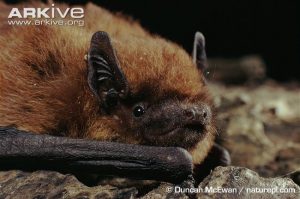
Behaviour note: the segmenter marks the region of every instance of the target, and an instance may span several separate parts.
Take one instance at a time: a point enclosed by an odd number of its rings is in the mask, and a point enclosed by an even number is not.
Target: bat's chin
[[[181,126],[180,126],[170,129],[158,132],[149,132],[145,134],[144,135],[145,140],[152,145],[161,146],[175,147],[179,147],[186,148],[186,149],[193,148],[197,143],[203,139],[203,138],[207,133],[206,127],[204,125],[200,124],[189,124]]]

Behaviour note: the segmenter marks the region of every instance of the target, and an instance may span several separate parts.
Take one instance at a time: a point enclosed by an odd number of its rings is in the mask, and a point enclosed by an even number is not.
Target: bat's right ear
[[[200,32],[196,32],[195,34],[193,50],[193,61],[201,71],[203,71],[208,68],[207,59],[205,48],[205,39],[204,35]]]
[[[98,99],[102,103],[108,108],[117,104],[120,98],[125,98],[128,92],[128,84],[126,79],[121,69],[117,58],[116,53],[113,47],[109,35],[105,32],[99,31],[94,33],[91,40],[90,47],[87,58],[88,66],[88,83],[91,90]]]

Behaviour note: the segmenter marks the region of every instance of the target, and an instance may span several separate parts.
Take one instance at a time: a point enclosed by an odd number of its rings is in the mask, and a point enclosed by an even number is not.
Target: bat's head
[[[88,82],[93,94],[97,97],[101,111],[101,123],[111,130],[112,136],[119,135],[120,138],[114,139],[120,141],[140,144],[162,146],[173,146],[187,148],[191,153],[200,147],[203,152],[198,159],[203,159],[210,147],[213,141],[215,132],[211,99],[205,85],[205,80],[201,71],[206,65],[206,57],[204,47],[204,36],[200,33],[196,33],[194,45],[193,59],[181,48],[173,43],[157,37],[150,40],[138,39],[133,45],[132,41],[116,41],[112,42],[106,32],[97,32],[92,36],[91,45],[87,58],[88,68]],[[101,135],[93,133],[95,138],[102,139],[101,136],[108,137],[111,135]]]

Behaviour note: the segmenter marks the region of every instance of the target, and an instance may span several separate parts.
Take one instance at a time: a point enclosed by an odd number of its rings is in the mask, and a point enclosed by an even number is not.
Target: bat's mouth
[[[167,129],[158,129],[155,131],[150,131],[143,133],[145,140],[147,140],[146,144],[148,144],[160,146],[174,146],[179,147],[188,148],[192,147],[205,137],[207,131],[206,127],[207,126],[200,123],[184,123],[186,124],[177,125]]]
[[[175,135],[177,133],[183,132],[183,131],[187,133],[195,133],[200,135],[204,133],[205,127],[203,124],[199,123],[190,123],[186,124],[174,127],[171,129],[167,131],[166,131],[160,135],[163,136],[173,134]]]
[[[204,125],[200,124],[188,124],[184,126],[183,127],[183,128],[193,132],[200,133],[198,134],[203,133],[204,129]]]

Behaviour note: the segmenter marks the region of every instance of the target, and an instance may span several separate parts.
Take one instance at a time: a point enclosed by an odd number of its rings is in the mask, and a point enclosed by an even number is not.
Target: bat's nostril
[[[203,113],[203,118],[205,119],[207,116],[207,112],[205,110]]]
[[[187,121],[188,119],[188,122],[198,122],[204,125],[209,124],[211,119],[211,116],[210,107],[204,104],[205,105],[199,105],[190,107],[185,109],[184,112],[184,116]]]
[[[184,111],[186,117],[190,119],[196,118],[195,117],[196,113],[195,112],[193,109],[189,109]]]

